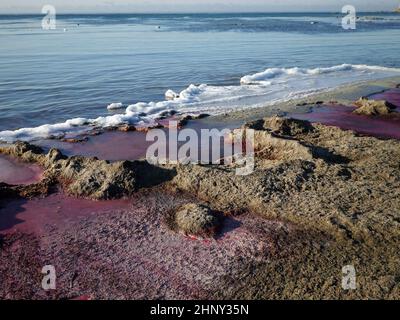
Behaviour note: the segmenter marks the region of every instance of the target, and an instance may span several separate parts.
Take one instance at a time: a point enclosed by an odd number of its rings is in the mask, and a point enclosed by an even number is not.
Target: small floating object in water
[[[115,103],[112,103],[107,106],[108,111],[109,110],[113,110],[120,109],[124,107],[123,103],[119,102]]]
[[[67,29],[65,28],[62,30],[65,32],[67,32]]]
[[[311,21],[310,24],[313,25],[318,23],[319,22],[313,21]]]
[[[165,94],[165,98],[168,100],[175,100],[173,99],[179,98],[179,94],[178,94],[172,90],[167,90]]]

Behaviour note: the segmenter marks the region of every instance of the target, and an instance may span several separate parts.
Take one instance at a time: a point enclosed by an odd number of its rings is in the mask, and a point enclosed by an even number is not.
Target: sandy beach
[[[126,132],[116,129],[85,137],[80,141],[44,140],[28,143],[2,144],[0,150],[0,299],[400,299],[399,267],[400,178],[400,101],[399,76],[382,80],[359,83],[283,103],[182,122],[182,128],[250,128],[255,130],[255,171],[247,176],[236,176],[232,166],[218,165],[150,165],[144,160],[147,147],[146,132],[132,129]],[[169,219],[186,203],[205,207],[219,218],[214,234],[208,236],[197,236],[170,227]],[[387,115],[357,115],[355,103],[361,96],[373,100],[384,100],[395,107]],[[57,272],[57,289],[45,292],[41,287],[41,267],[48,264],[55,265]],[[353,264],[357,271],[357,290],[342,290],[342,267]]]

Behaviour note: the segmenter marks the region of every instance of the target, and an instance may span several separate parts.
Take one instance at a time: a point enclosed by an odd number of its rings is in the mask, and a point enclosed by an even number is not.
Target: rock
[[[273,199],[280,199],[283,201],[289,197],[294,190],[298,190],[313,172],[315,165],[308,161],[297,160],[284,163],[278,163],[274,166],[266,168],[256,168],[255,173],[245,176],[239,176],[235,174],[235,169],[220,165],[211,166],[195,165],[182,165],[177,167],[177,174],[171,182],[171,187],[178,191],[185,191],[201,199],[213,204],[213,208],[225,212],[240,212],[248,210],[258,213],[263,214],[268,203]]]
[[[186,125],[187,125],[188,121],[192,120],[194,119],[192,115],[187,115],[183,116],[183,117],[179,119],[178,123],[178,127],[180,128]]]
[[[68,157],[64,155],[58,150],[53,148],[46,154],[39,153],[41,149],[27,143],[17,143],[10,147],[0,148],[0,152],[6,153],[26,161],[36,162],[45,168],[43,180],[36,184],[16,186],[2,186],[0,193],[5,195],[13,192],[25,198],[31,198],[37,196],[46,195],[50,193],[53,186],[58,183],[62,185],[68,194],[80,197],[98,200],[115,199],[131,195],[134,192],[141,188],[150,187],[171,179],[174,175],[174,170],[158,167],[151,165],[145,161],[120,161],[112,163],[94,158],[90,158],[78,156]]]
[[[265,120],[264,127],[275,133],[282,135],[287,135],[292,136],[294,135],[307,133],[313,131],[313,128],[309,121],[301,120],[279,117],[271,117],[266,119]]]
[[[309,102],[305,102],[297,103],[296,106],[307,106],[316,105],[320,105],[324,104],[324,101],[320,100],[319,101]]]
[[[261,130],[266,130],[265,126],[264,128],[265,120],[266,119],[257,119],[259,120],[249,121],[251,122],[246,122],[243,127],[246,129]]]
[[[180,119],[179,120],[179,126],[182,127],[186,125],[188,121],[193,120],[203,119],[204,118],[209,117],[209,114],[203,113],[199,113],[201,114],[193,115],[185,115]]]
[[[254,149],[256,153],[256,160],[259,163],[264,162],[263,166],[269,163],[265,163],[267,161],[288,161],[300,159],[301,160],[312,160],[314,156],[313,155],[312,149],[304,145],[300,142],[296,140],[282,138],[273,135],[267,131],[255,131],[254,136]]]
[[[125,125],[118,127],[118,130],[122,132],[125,132],[136,131],[136,128],[134,126],[126,124],[127,125]]]
[[[162,112],[161,112],[159,116],[159,119],[166,119],[171,117],[178,113],[176,110],[166,110]]]
[[[72,157],[64,159],[58,154],[57,157],[60,160],[51,162],[50,161],[48,170],[52,175],[57,176],[67,190],[69,194],[86,198],[97,199],[112,199],[119,198],[132,194],[136,189],[135,171],[134,164],[128,161],[111,163],[93,158],[77,157]],[[51,159],[51,155],[48,157]]]
[[[62,154],[58,149],[53,148],[52,147],[46,156],[46,158],[47,162],[52,163],[61,160],[68,158]]]
[[[168,186],[179,192],[184,191],[212,205],[212,209],[235,213],[251,211],[269,219],[282,219],[315,230],[321,230],[341,239],[369,242],[373,238],[381,237],[388,241],[400,234],[398,226],[400,202],[400,177],[398,162],[392,160],[400,157],[400,142],[393,140],[382,140],[371,137],[361,137],[351,131],[319,124],[313,124],[312,133],[281,138],[298,144],[284,146],[286,142],[272,139],[280,137],[273,135],[264,128],[265,119],[251,123],[253,127],[262,127],[260,131],[255,132],[255,143],[264,146],[270,145],[272,150],[277,150],[280,160],[271,160],[268,152],[262,153],[256,152],[254,172],[247,176],[236,176],[234,168],[221,165],[189,165],[177,167],[177,174]],[[314,159],[306,150],[313,151]],[[301,146],[305,147],[304,152],[300,152]]]
[[[362,115],[386,115],[392,112],[392,109],[394,109],[397,107],[392,104],[384,100],[368,100],[368,98],[366,98],[362,97],[353,104],[358,108],[352,112],[355,114]]]
[[[253,122],[246,123],[244,127],[247,128],[257,130],[266,130],[279,135],[293,136],[299,134],[303,134],[308,133],[313,131],[313,127],[311,123],[307,121],[303,120],[298,120],[296,119],[274,116],[265,119],[253,121]]]
[[[42,163],[44,156],[42,153],[43,151],[41,148],[30,144],[26,142],[17,142],[10,146],[0,147],[0,153],[8,155],[12,157],[18,158],[24,162],[35,163],[42,165]]]
[[[205,113],[201,113],[199,114],[194,116],[194,119],[202,119],[210,116],[209,114]]]
[[[60,139],[60,141],[70,143],[80,143],[88,141],[88,137],[85,137],[81,138],[64,138]]]
[[[57,179],[53,176],[48,176],[43,179],[39,182],[34,184],[17,186],[15,191],[17,191],[19,196],[26,199],[32,199],[38,197],[43,197],[48,195],[54,191],[57,183]]]
[[[20,158],[25,161],[28,162],[39,162],[40,158],[44,155],[42,155],[43,150],[39,147],[28,143],[29,142],[23,142],[19,141],[14,144],[10,146],[0,147],[0,153],[6,154],[11,156]]]
[[[110,163],[105,160],[100,160],[96,158],[90,158],[76,156],[56,161],[48,164],[48,169],[47,173],[57,177],[69,194],[81,197],[99,200],[116,199],[129,196],[140,188],[150,187],[171,179],[175,171],[150,165],[147,161],[121,161]]]
[[[19,185],[15,186],[13,185],[9,185],[5,183],[0,183],[0,200],[8,199],[13,198],[17,198],[21,197],[27,199],[31,199],[37,197],[43,196],[47,196],[51,191],[52,187],[56,184],[56,180],[52,177],[45,177],[42,181],[33,184],[27,185]]]
[[[149,130],[154,129],[160,129],[165,127],[161,124],[158,123],[154,125],[149,127],[145,126],[141,126],[135,127],[136,131],[139,132],[147,133]]]
[[[22,154],[27,152],[31,152],[35,154],[41,154],[43,151],[44,150],[39,147],[28,143],[29,142],[23,142],[19,141],[14,144],[14,154],[17,155],[22,155]]]
[[[189,203],[182,206],[178,208],[173,216],[173,220],[172,223],[174,224],[175,230],[180,231],[188,235],[201,236],[211,236],[215,234],[217,230],[220,225],[220,219],[217,215],[213,213],[211,209],[206,206],[193,203]]]

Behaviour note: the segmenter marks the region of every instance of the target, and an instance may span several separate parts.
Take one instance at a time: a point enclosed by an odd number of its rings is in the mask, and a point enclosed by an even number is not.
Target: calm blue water
[[[49,31],[41,30],[42,16],[0,16],[0,131],[60,122],[77,117],[93,118],[110,114],[105,107],[112,102],[121,102],[127,105],[142,101],[163,101],[166,89],[172,89],[178,92],[192,83],[222,86],[239,85],[240,77],[270,68],[300,67],[305,68],[329,67],[345,63],[400,67],[400,14],[360,14],[356,30],[346,31],[340,27],[341,21],[337,14],[261,14],[169,15],[69,15],[57,16],[57,29]]]

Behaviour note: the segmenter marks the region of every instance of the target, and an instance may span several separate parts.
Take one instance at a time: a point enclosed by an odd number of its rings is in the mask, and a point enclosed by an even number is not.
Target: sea
[[[353,83],[400,75],[400,13],[357,13],[355,29],[342,28],[342,13],[262,13],[208,14],[124,14],[56,15],[55,29],[43,29],[44,15],[0,15],[0,141],[11,142],[18,140],[30,141],[47,138],[78,134],[97,128],[126,124],[153,125],[156,119],[175,112],[196,114],[201,113],[217,114],[268,105]]]

